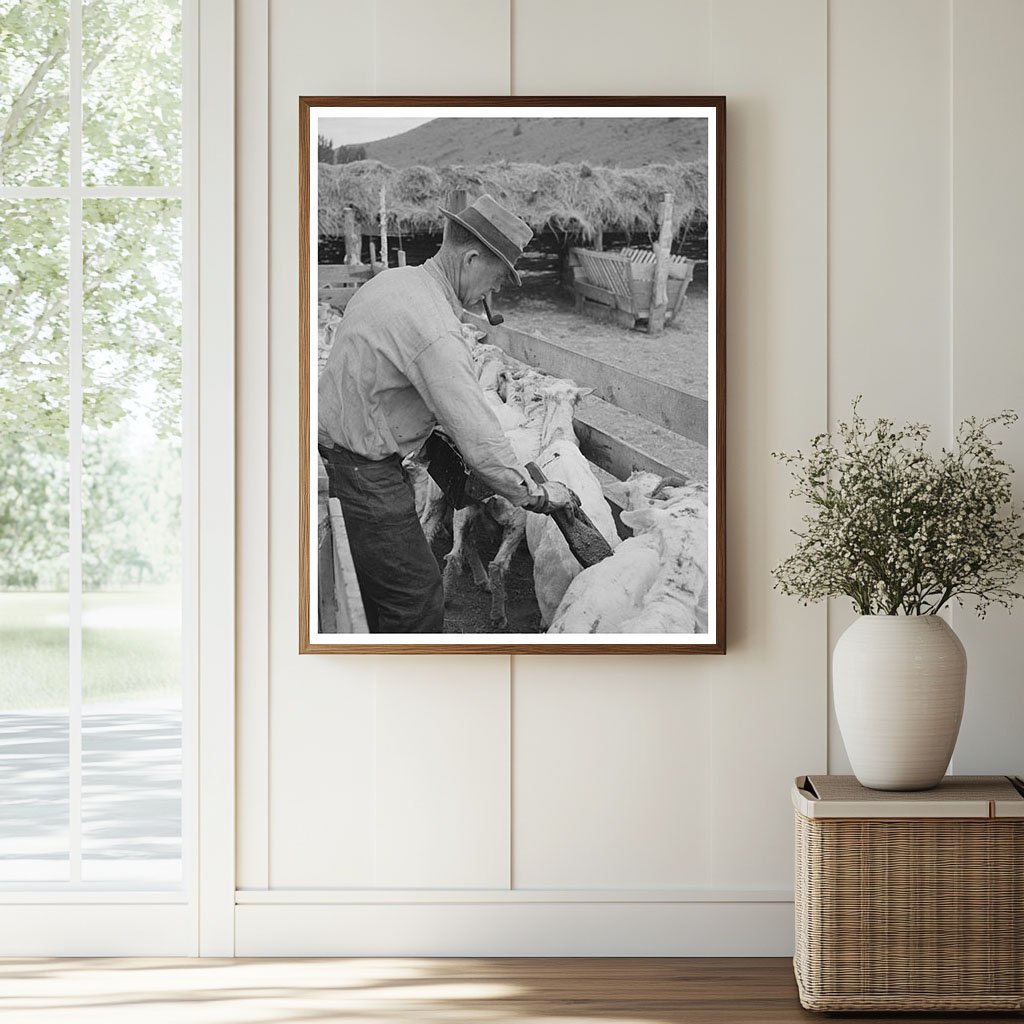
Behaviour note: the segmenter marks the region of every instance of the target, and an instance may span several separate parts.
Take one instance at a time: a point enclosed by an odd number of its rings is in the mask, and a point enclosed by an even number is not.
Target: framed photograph
[[[299,105],[300,653],[725,653],[725,100],[721,97],[301,97]]]

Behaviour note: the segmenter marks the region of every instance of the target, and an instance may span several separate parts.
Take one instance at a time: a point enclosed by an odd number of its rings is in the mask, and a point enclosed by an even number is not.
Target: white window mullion
[[[71,885],[81,884],[82,836],[81,820],[82,792],[82,426],[83,271],[82,108],[81,100],[82,38],[82,0],[70,0],[69,51],[69,261],[69,467],[70,471],[69,552],[69,841]]]
[[[88,196],[95,198],[149,198],[158,199],[163,198],[182,200],[184,193],[181,187],[155,186],[121,186],[117,185],[101,186],[88,186]],[[74,187],[48,186],[0,186],[0,199],[9,198],[23,199],[70,198],[74,193]]]
[[[182,295],[183,299],[182,364],[182,555],[182,767],[182,886],[196,913],[196,937],[198,953],[198,903],[199,877],[197,824],[198,820],[198,641],[199,579],[198,570],[199,479],[198,340],[199,335],[198,222],[198,138],[199,106],[198,83],[199,45],[198,34],[199,0],[183,0],[183,139],[181,184],[182,220]]]
[[[70,189],[62,186],[0,186],[0,199],[67,199],[70,195]]]
[[[158,199],[163,198],[180,200],[184,196],[182,187],[152,186],[119,186],[115,185],[103,186],[93,185],[88,187],[88,195],[93,198],[145,198]]]

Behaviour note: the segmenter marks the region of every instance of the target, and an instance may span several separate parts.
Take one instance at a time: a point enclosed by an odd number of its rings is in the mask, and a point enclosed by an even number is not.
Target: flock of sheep
[[[533,561],[534,587],[543,629],[553,633],[576,634],[611,633],[684,634],[705,631],[708,542],[707,488],[704,484],[637,471],[614,488],[621,521],[633,534],[621,540],[601,483],[579,448],[573,425],[573,409],[589,391],[511,360],[498,347],[482,342],[484,334],[465,324],[462,331],[481,385],[521,464],[534,461],[549,480],[558,480],[577,493],[584,511],[612,548],[611,556],[585,570],[576,562],[556,524],[547,516],[527,512],[498,495],[460,510],[453,510],[415,452],[404,460],[415,489],[417,513],[429,542],[450,527],[453,539],[443,567],[447,594],[455,577],[469,568],[478,587],[491,594],[491,621],[496,630],[507,629],[505,579],[515,552],[525,539]],[[319,307],[319,363],[322,368],[341,317],[327,305]],[[502,534],[498,550],[485,567],[474,539],[480,522],[494,523]]]
[[[529,513],[497,495],[451,514],[452,546],[445,560],[445,587],[450,590],[453,576],[469,567],[477,584],[491,593],[491,619],[496,629],[506,629],[505,580],[513,555],[524,539],[532,556],[535,592],[543,629],[553,633],[691,633],[704,631],[702,606],[707,575],[707,491],[704,485],[637,471],[618,486],[617,501],[624,510],[620,519],[634,534],[621,541],[600,481],[579,449],[573,425],[573,409],[589,391],[508,359],[501,349],[481,341],[483,334],[464,324],[464,335],[482,388],[521,463],[535,462],[548,479],[560,481],[576,493],[584,511],[612,548],[612,556],[585,570],[577,563],[556,524],[547,516]],[[445,498],[415,454],[405,460],[416,490],[417,511],[429,541],[445,526],[449,511]],[[501,542],[486,568],[474,542],[474,525],[482,516],[490,519],[501,529]]]

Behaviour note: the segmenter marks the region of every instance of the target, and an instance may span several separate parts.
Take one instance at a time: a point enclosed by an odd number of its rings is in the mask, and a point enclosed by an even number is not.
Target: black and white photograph
[[[300,104],[300,650],[307,653],[436,651],[724,653],[724,99],[369,99],[304,97]]]

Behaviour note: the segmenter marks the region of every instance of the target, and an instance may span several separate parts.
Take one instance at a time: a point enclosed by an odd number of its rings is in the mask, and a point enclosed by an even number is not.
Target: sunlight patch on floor
[[[4,1024],[277,1024],[342,1021],[352,1024],[504,1024],[659,1024],[658,1018],[572,1012],[572,999],[552,1012],[552,995],[529,985],[509,983],[491,975],[492,969],[478,961],[407,959],[171,959],[137,958],[13,958],[0,960],[0,1018]]]

